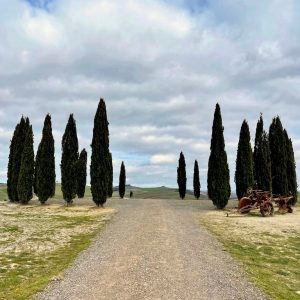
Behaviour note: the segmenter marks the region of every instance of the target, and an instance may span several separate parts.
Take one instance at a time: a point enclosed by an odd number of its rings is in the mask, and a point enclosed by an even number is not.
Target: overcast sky
[[[10,141],[15,126],[22,114],[29,117],[34,129],[36,149],[40,140],[44,117],[49,112],[52,116],[56,153],[57,179],[60,180],[61,139],[69,114],[74,113],[77,125],[80,148],[86,148],[90,157],[93,120],[100,97],[105,98],[110,126],[110,148],[113,154],[114,170],[114,185],[118,184],[120,164],[124,159],[127,172],[127,183],[140,186],[176,186],[176,172],[180,150],[184,153],[187,165],[188,187],[192,188],[192,178],[194,159],[199,161],[202,190],[206,190],[206,180],[213,115],[216,102],[220,103],[222,113],[226,146],[230,168],[232,190],[235,191],[234,179],[235,161],[239,132],[243,119],[248,119],[253,141],[257,119],[262,111],[267,131],[273,117],[278,114],[293,141],[297,164],[300,168],[300,1],[284,0],[210,0],[195,1],[187,0],[107,0],[0,0],[0,181],[6,182],[7,162]]]

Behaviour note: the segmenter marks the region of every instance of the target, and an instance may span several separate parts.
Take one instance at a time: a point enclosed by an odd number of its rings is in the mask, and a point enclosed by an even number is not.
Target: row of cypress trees
[[[257,124],[255,140],[254,153],[252,150],[250,140],[250,133],[248,123],[244,120],[241,127],[237,153],[235,179],[237,196],[240,198],[245,195],[248,189],[253,187],[267,191],[271,191],[275,194],[286,195],[290,193],[294,195],[293,204],[297,203],[297,190],[296,167],[292,142],[282,125],[279,117],[274,118],[270,127],[268,135],[263,128],[263,119],[261,115]],[[218,102],[215,108],[210,149],[210,154],[208,164],[207,185],[208,195],[212,202],[218,209],[222,209],[227,205],[231,192],[229,168],[227,158],[227,154],[225,150],[224,129],[222,122],[221,110]],[[177,169],[177,179],[180,197],[184,199],[186,188],[186,179],[185,162],[183,153],[181,152],[179,160],[179,165]],[[195,160],[194,173],[194,194],[197,199],[198,190],[200,196],[200,187],[198,163]]]
[[[32,125],[31,126],[28,118],[22,117],[16,127],[11,141],[8,165],[7,184],[7,189],[9,200],[13,202],[27,203],[33,198],[33,191],[38,197],[40,202],[44,203],[55,194],[56,179],[55,168],[55,155],[54,140],[52,132],[51,116],[48,114],[45,118],[41,141],[39,145],[35,159],[34,158]],[[93,200],[97,206],[103,205],[106,201],[107,197],[111,197],[113,192],[112,182],[113,178],[112,156],[109,150],[109,135],[105,101],[101,98],[100,100],[94,121],[94,125],[92,145],[91,174],[91,189]],[[78,150],[78,142],[76,122],[72,113],[67,123],[62,140],[61,179],[61,186],[63,197],[67,204],[72,203],[77,194],[79,198],[84,197],[86,182],[87,153],[84,148],[79,155]]]
[[[186,184],[187,180],[186,175],[186,167],[185,158],[183,152],[180,153],[178,168],[177,166],[177,179],[179,195],[181,199],[184,199],[186,194]],[[194,165],[193,183],[194,195],[196,199],[199,199],[200,195],[200,185],[199,168],[197,160],[195,160]]]
[[[235,177],[237,197],[240,198],[245,195],[249,187],[254,187],[262,190],[271,191],[275,194],[286,195],[290,193],[294,196],[292,202],[294,205],[297,201],[297,190],[296,167],[292,142],[288,135],[287,131],[283,127],[279,117],[273,118],[268,135],[264,129],[262,114],[257,123],[255,139],[254,152],[252,153],[250,138],[250,133],[248,123],[244,120],[241,127],[237,153]]]

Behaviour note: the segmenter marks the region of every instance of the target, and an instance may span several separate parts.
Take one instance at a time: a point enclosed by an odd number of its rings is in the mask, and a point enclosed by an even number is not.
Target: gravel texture
[[[89,300],[96,299],[139,299],[223,299],[269,299],[252,285],[240,268],[218,242],[199,225],[199,201],[193,200],[152,200],[124,199],[110,201],[108,205],[116,208],[118,212],[111,223],[98,235],[91,247],[82,253],[75,262],[73,266],[68,269],[62,279],[53,281],[44,292],[37,295],[37,299],[85,299]]]

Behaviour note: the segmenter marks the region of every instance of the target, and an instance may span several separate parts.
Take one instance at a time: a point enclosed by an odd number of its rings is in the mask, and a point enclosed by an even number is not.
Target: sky
[[[192,188],[194,159],[199,161],[201,189],[206,191],[208,157],[210,152],[211,127],[216,102],[221,106],[227,155],[230,169],[231,187],[235,192],[234,175],[237,146],[241,124],[245,118],[250,126],[252,145],[258,118],[262,112],[267,132],[272,118],[278,115],[293,141],[298,177],[300,173],[300,120],[298,116],[300,107],[300,1],[294,0],[143,0],[108,0],[0,0],[0,182],[6,181],[9,146],[14,129],[22,115],[28,116],[33,126],[36,151],[40,141],[43,121],[47,113],[51,113],[56,152],[56,178],[60,182],[61,140],[69,114],[73,113],[76,120],[80,149],[85,148],[90,158],[93,121],[99,99],[104,98],[107,107],[110,135],[110,149],[113,155],[114,175],[114,185],[118,184],[121,161],[125,163],[127,174],[127,183],[139,186],[162,186],[177,187],[176,173],[180,151],[184,152],[187,168],[187,187]]]

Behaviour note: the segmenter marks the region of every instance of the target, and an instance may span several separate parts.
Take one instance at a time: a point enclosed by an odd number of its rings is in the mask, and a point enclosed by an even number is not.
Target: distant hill
[[[151,187],[143,188],[130,185],[126,185],[125,197],[128,198],[131,190],[133,193],[133,198],[150,199],[160,198],[161,199],[179,199],[179,194],[177,189],[173,188],[169,188],[164,186],[158,187]],[[0,201],[8,198],[6,191],[6,184],[0,184]],[[55,194],[54,199],[62,199],[61,183],[56,183],[56,190]],[[195,199],[192,191],[187,189],[186,195],[186,199]],[[89,186],[87,186],[85,196],[87,198],[91,197],[91,190]],[[113,197],[118,197],[118,187],[114,187],[114,192]],[[200,195],[200,199],[207,199],[206,192]]]
[[[131,190],[133,193],[133,198],[150,199],[160,198],[161,199],[179,199],[179,196],[178,189],[174,188],[169,188],[164,186],[158,187],[149,187],[145,188],[132,186],[127,184],[126,189],[125,197],[129,197],[129,194]],[[193,193],[193,191],[187,189],[186,194],[186,199],[195,199]],[[200,199],[207,199],[207,198],[206,194],[201,194]],[[118,192],[118,187],[114,187],[114,190],[117,195]]]

